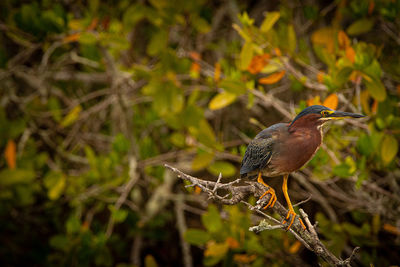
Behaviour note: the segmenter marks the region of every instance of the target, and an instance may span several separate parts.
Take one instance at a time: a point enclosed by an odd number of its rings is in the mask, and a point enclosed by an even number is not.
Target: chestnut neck
[[[319,120],[320,116],[319,114],[308,114],[306,115],[301,117],[292,122],[289,127],[289,132],[292,133],[298,131],[296,130],[305,131],[303,130],[311,131],[315,131],[319,133],[320,133],[320,128],[324,121]]]

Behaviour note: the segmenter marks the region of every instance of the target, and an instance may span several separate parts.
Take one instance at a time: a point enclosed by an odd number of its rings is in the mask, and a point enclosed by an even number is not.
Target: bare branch
[[[197,178],[187,174],[169,165],[165,164],[164,166],[176,173],[179,178],[186,180],[199,187],[212,199],[222,204],[233,205],[239,202],[246,204],[249,209],[262,215],[275,225],[268,224],[265,220],[261,221],[259,225],[251,227],[250,231],[258,232],[266,230],[272,230],[286,228],[279,221],[263,212],[263,208],[271,196],[269,195],[260,200],[260,203],[255,206],[253,206],[245,201],[243,199],[250,195],[259,196],[265,191],[265,187],[259,183],[249,182],[245,185],[235,185],[241,180],[239,179],[229,183],[220,183],[221,174],[216,182],[208,181]],[[351,262],[359,248],[355,248],[349,258],[343,260],[338,258],[326,248],[319,238],[314,226],[311,223],[306,213],[300,208],[300,212],[306,223],[308,230],[303,229],[298,219],[294,221],[290,231],[306,248],[312,251],[323,259],[332,266],[351,266]],[[288,212],[278,200],[272,209],[272,210],[280,215],[282,222]],[[222,188],[230,193],[224,196],[219,195],[217,191]]]

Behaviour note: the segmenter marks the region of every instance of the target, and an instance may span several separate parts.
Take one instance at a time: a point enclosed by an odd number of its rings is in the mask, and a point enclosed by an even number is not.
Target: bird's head
[[[327,107],[320,105],[314,105],[306,108],[299,113],[291,123],[289,127],[318,127],[327,121],[340,119],[347,118],[358,118],[365,117],[364,115],[346,112],[338,111],[333,110]]]

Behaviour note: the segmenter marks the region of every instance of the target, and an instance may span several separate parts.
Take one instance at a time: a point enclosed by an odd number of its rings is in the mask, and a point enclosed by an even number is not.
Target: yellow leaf
[[[346,48],[345,51],[346,57],[351,61],[349,62],[353,63],[355,62],[355,58],[356,54],[354,49],[350,46]]]
[[[233,102],[235,101],[237,96],[234,94],[225,91],[223,92],[222,92],[213,97],[209,104],[209,108],[212,110],[215,110],[220,109],[227,106]]]
[[[338,105],[338,98],[337,94],[333,93],[330,95],[324,100],[323,105],[334,110],[336,110],[336,109]]]
[[[267,33],[273,26],[279,18],[280,17],[280,13],[278,12],[267,12],[265,16],[265,18],[260,27],[260,31],[264,33]]]
[[[397,155],[398,149],[398,142],[396,138],[391,135],[386,135],[383,140],[382,142],[381,151],[381,157],[384,164],[385,165],[386,165],[391,162],[396,155]]]
[[[221,75],[221,64],[218,62],[216,62],[214,68],[215,68],[214,73],[214,81],[218,83],[220,79]]]
[[[283,71],[275,73],[263,78],[260,78],[259,81],[260,84],[273,84],[278,82],[283,78],[285,74],[285,70],[283,70]]]
[[[374,20],[370,18],[364,18],[360,19],[351,24],[346,30],[349,35],[358,35],[363,34],[369,31],[373,28],[374,24]]]
[[[350,46],[350,41],[348,37],[345,32],[341,30],[340,32],[339,30],[338,37],[338,42],[340,49],[344,50],[345,49]]]
[[[294,244],[289,248],[289,253],[293,254],[297,253],[300,248],[301,248],[301,244],[300,241],[296,240]]]
[[[62,193],[65,187],[66,183],[66,178],[64,175],[60,175],[60,176],[57,182],[49,189],[48,194],[49,199],[54,200],[58,199]]]
[[[68,113],[60,123],[61,127],[66,127],[70,125],[75,122],[78,118],[81,111],[82,111],[82,107],[79,105],[77,105]]]
[[[145,256],[144,265],[146,267],[158,267],[158,265],[155,259],[152,255],[149,254]]]
[[[312,37],[311,35],[311,40],[314,45],[321,45],[327,49],[327,52],[332,53],[334,52],[334,45],[335,41],[334,38],[334,34],[335,30],[334,29],[330,27],[325,27],[327,28],[322,28],[313,32]]]
[[[207,248],[204,253],[204,256],[208,257],[211,256],[220,257],[224,256],[227,252],[229,248],[229,247],[228,243],[224,242],[225,243],[216,243],[216,242],[212,240],[207,243]]]
[[[4,154],[5,154],[5,158],[9,169],[15,169],[16,167],[16,146],[14,141],[12,140],[8,140]]]
[[[362,108],[365,113],[369,115],[371,113],[370,108],[370,104],[369,102],[370,98],[368,90],[362,90],[360,94],[360,101]]]
[[[243,46],[240,55],[240,69],[245,70],[246,70],[249,65],[251,62],[253,55],[253,44],[250,42],[246,42]]]
[[[214,153],[204,153],[196,155],[192,162],[192,166],[191,166],[193,171],[198,171],[205,168],[210,165],[214,158]]]

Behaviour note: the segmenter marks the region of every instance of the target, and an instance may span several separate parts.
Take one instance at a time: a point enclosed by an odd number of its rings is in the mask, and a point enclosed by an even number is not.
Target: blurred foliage
[[[24,1],[4,0],[0,5],[0,79],[1,83],[0,130],[0,176],[1,260],[7,266],[23,264],[81,266],[181,265],[183,255],[177,242],[171,248],[171,241],[180,238],[174,208],[177,194],[183,190],[190,192],[185,197],[185,220],[188,226],[183,239],[190,243],[196,265],[255,266],[314,263],[320,261],[283,230],[265,231],[257,235],[247,229],[261,220],[240,205],[230,207],[204,206],[205,198],[198,189],[186,188],[161,166],[166,162],[171,162],[202,177],[213,179],[221,173],[224,179],[236,176],[248,141],[265,125],[288,120],[307,105],[320,104],[335,108],[362,112],[368,116],[367,122],[332,123],[324,141],[325,145],[302,172],[310,178],[307,183],[321,191],[321,197],[315,196],[303,206],[313,219],[319,221],[319,231],[329,248],[338,256],[348,255],[350,247],[359,246],[363,249],[356,261],[359,265],[387,266],[399,262],[400,210],[399,138],[400,134],[400,0],[298,1],[246,1],[139,1]],[[294,198],[299,200],[309,197],[308,187],[293,179],[297,193]]]

